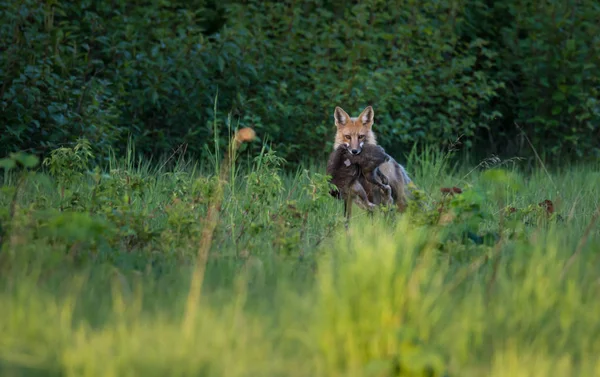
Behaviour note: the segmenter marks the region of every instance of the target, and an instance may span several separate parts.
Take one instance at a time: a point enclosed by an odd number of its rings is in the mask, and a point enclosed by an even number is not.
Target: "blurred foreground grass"
[[[155,169],[130,157],[113,161],[104,172],[85,166],[84,149],[63,151],[62,161],[81,161],[81,165],[54,162],[54,173],[13,171],[4,176],[1,199],[3,244],[0,256],[0,376],[578,376],[600,376],[600,263],[600,236],[593,216],[598,206],[600,173],[598,167],[574,167],[547,174],[541,169],[525,175],[514,169],[451,167],[441,153],[411,156],[407,165],[420,190],[417,194],[418,203],[406,216],[392,216],[378,212],[371,218],[357,210],[347,232],[343,225],[341,204],[328,196],[322,168],[316,167],[290,175],[280,171],[282,161],[269,151],[261,154],[251,166],[231,170],[232,182],[224,187],[224,200],[207,264],[202,293],[188,327],[184,326],[190,281],[207,208],[215,191],[215,179],[181,160],[172,166]],[[462,194],[444,196],[439,187],[460,187]],[[537,203],[550,199],[556,207],[552,216]]]

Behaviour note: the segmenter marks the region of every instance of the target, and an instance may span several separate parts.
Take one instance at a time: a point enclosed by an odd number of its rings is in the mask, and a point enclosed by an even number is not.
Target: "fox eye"
[[[352,139],[351,138],[351,136],[349,135],[345,135],[345,139],[348,140]]]
[[[364,135],[359,135],[358,138],[360,139],[362,139],[366,136]]]

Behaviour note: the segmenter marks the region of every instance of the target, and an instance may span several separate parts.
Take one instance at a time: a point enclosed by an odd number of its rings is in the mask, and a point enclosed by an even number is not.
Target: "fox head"
[[[374,112],[371,106],[367,106],[358,117],[351,117],[339,106],[335,108],[334,115],[335,123],[337,130],[334,146],[334,150],[341,145],[345,145],[352,154],[357,155],[361,153],[364,144],[376,144],[375,134],[371,131],[374,119]]]

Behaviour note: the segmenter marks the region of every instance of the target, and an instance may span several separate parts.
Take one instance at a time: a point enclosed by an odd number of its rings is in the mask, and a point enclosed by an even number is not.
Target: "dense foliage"
[[[229,115],[234,125],[253,126],[263,140],[269,140],[290,162],[326,154],[332,138],[334,106],[339,105],[354,115],[368,104],[374,105],[377,129],[382,145],[398,156],[415,142],[444,143],[461,136],[467,146],[507,153],[530,151],[515,123],[522,128],[537,148],[554,157],[598,156],[600,142],[599,63],[600,7],[592,0],[578,2],[513,0],[499,2],[454,0],[432,1],[401,0],[390,2],[371,0],[355,2],[311,0],[282,2],[183,0],[97,2],[88,0],[71,2],[14,0],[0,2],[0,151],[26,150],[47,153],[56,147],[70,145],[81,135],[89,139],[98,156],[107,156],[110,147],[123,151],[129,136],[134,138],[138,150],[148,154],[169,153],[183,144],[188,152],[201,153],[214,148],[213,137],[216,130],[224,146]]]

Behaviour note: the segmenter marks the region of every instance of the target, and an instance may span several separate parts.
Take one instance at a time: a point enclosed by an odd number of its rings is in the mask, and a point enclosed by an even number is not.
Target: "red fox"
[[[366,145],[377,145],[376,137],[372,129],[374,121],[374,112],[372,107],[368,106],[362,111],[358,117],[351,117],[339,106],[335,108],[334,114],[335,124],[337,129],[333,149],[336,150],[341,146],[345,146],[351,155],[360,155]],[[407,199],[407,186],[411,181],[403,166],[398,163],[390,156],[389,160],[379,165],[379,169],[387,179],[392,192],[392,197],[401,213],[406,209]],[[376,205],[382,203],[381,190],[375,190],[364,187],[370,202]],[[366,187],[370,184],[363,179],[358,181]]]

